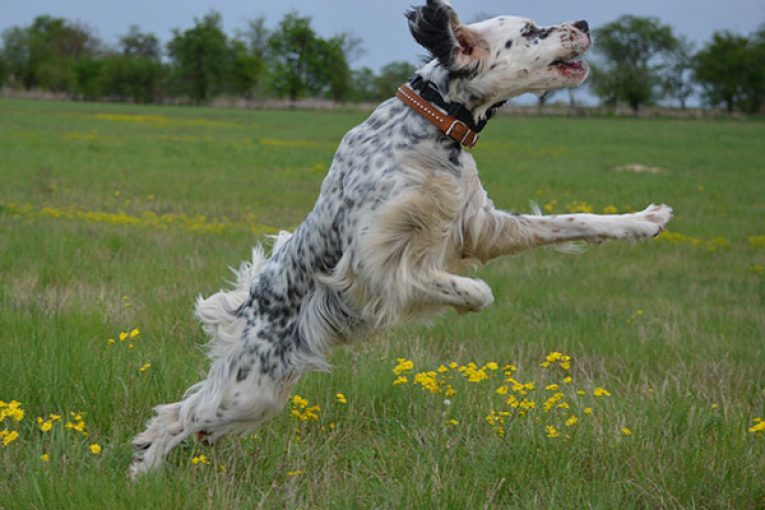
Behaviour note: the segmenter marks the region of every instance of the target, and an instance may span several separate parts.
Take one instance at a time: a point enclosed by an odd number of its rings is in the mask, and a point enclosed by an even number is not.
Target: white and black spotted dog
[[[198,301],[196,311],[211,339],[211,366],[207,378],[191,387],[182,401],[158,406],[145,431],[134,439],[135,454],[131,472],[134,476],[158,465],[169,450],[190,434],[209,444],[228,432],[245,432],[281,410],[300,376],[307,371],[328,369],[325,354],[333,346],[359,340],[372,333],[446,306],[462,311],[478,311],[493,303],[492,291],[483,280],[456,275],[464,267],[539,246],[575,241],[598,242],[609,239],[637,240],[656,236],[671,218],[670,207],[652,205],[640,213],[617,215],[570,214],[551,216],[513,214],[496,209],[481,185],[474,159],[461,146],[474,144],[478,132],[498,106],[516,95],[578,85],[587,77],[587,64],[573,60],[591,46],[586,22],[581,21],[542,28],[527,19],[503,16],[464,26],[445,0],[429,0],[406,14],[412,35],[434,58],[418,70],[410,85],[402,86],[397,97],[382,103],[365,122],[349,131],[340,144],[313,210],[293,234],[278,235],[269,259],[256,247],[252,263],[240,268],[237,287]]]

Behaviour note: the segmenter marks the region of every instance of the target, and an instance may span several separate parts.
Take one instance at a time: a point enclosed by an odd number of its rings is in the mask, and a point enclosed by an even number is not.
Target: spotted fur
[[[270,257],[256,247],[252,262],[239,268],[236,287],[197,301],[196,313],[211,340],[209,353],[211,364],[207,378],[191,387],[180,402],[155,407],[156,415],[133,441],[135,452],[131,473],[136,476],[159,464],[169,450],[190,434],[210,444],[226,433],[247,431],[281,410],[302,373],[329,369],[325,355],[332,346],[363,340],[369,334],[448,307],[461,311],[478,311],[493,303],[492,291],[484,281],[456,274],[465,267],[538,246],[575,240],[598,242],[607,239],[642,239],[656,235],[671,217],[671,208],[653,205],[641,213],[621,215],[574,214],[559,216],[523,215],[496,210],[481,184],[474,159],[457,144],[396,98],[383,102],[366,121],[349,131],[340,143],[313,210],[293,234],[284,232],[277,236]],[[584,76],[567,76],[550,63],[587,49],[590,37],[570,23],[539,30],[528,20],[505,16],[465,26],[447,2],[430,0],[407,15],[414,38],[434,53],[434,58],[416,72],[425,79],[432,81],[447,100],[463,102],[479,122],[493,105],[521,93],[578,84]]]

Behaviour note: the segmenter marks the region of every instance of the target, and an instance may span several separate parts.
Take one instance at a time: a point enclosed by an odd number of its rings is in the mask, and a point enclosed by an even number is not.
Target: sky
[[[410,37],[403,14],[413,4],[424,3],[424,0],[288,0],[284,1],[242,0],[100,0],[0,0],[0,31],[12,26],[29,25],[36,15],[47,14],[85,23],[93,29],[105,43],[115,44],[119,35],[125,33],[130,25],[137,25],[144,31],[154,32],[163,43],[169,41],[173,28],[186,29],[192,26],[195,18],[200,18],[213,9],[222,15],[225,30],[230,34],[245,26],[246,20],[264,16],[269,27],[275,26],[285,13],[295,10],[312,18],[312,26],[324,38],[342,32],[351,32],[362,39],[365,53],[352,63],[352,67],[368,66],[376,71],[389,62],[399,60],[418,62],[425,52]],[[676,34],[684,35],[699,46],[718,30],[729,30],[743,34],[751,33],[765,21],[765,0],[582,0],[578,3],[567,0],[451,0],[464,23],[498,15],[516,15],[531,18],[542,26],[571,20],[586,19],[592,28],[604,24],[623,14],[658,17],[662,22],[672,25]]]

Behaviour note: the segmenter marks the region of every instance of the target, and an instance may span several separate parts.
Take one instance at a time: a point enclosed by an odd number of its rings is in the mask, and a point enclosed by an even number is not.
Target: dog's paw
[[[658,236],[664,229],[666,225],[672,218],[672,208],[663,204],[658,205],[652,204],[644,210],[631,216],[631,221],[626,233],[626,237],[636,240],[644,239]]]
[[[465,311],[477,312],[483,310],[494,302],[493,292],[487,283],[479,279],[468,278],[461,285],[457,292],[465,300],[465,305],[459,307]]]

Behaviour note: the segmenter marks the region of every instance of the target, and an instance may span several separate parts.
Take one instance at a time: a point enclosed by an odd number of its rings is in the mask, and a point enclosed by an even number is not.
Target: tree
[[[173,77],[178,90],[189,95],[196,104],[204,102],[218,94],[223,88],[224,79],[227,66],[227,61],[230,54],[227,37],[222,28],[222,22],[220,14],[212,12],[200,20],[195,20],[195,27],[182,32],[176,28],[173,32],[173,37],[167,46],[173,71]]]
[[[107,55],[100,62],[98,89],[103,96],[124,101],[143,102],[154,102],[160,94],[164,68],[160,60],[161,52],[158,38],[150,33],[143,33],[137,26],[131,26],[127,34],[120,36],[118,51]],[[87,98],[89,92],[94,87],[86,87],[81,91]]]
[[[295,11],[285,15],[280,22],[278,27],[271,35],[268,40],[268,44],[271,67],[271,84],[276,93],[282,96],[287,95],[291,101],[295,101],[309,90],[317,90],[323,72],[319,57],[319,39],[310,25],[310,18],[299,16]]]
[[[744,93],[744,83],[750,73],[748,67],[751,63],[751,58],[748,54],[750,42],[747,38],[727,31],[714,33],[710,42],[696,54],[694,61],[694,68],[695,78],[702,87],[704,99],[712,106],[723,105],[729,113],[733,112],[735,106],[743,101]]]
[[[667,65],[662,85],[665,96],[675,99],[679,102],[681,110],[685,110],[688,97],[693,94],[694,88],[692,81],[693,57],[693,44],[684,37],[678,37],[676,47],[669,53]]]
[[[363,68],[351,70],[351,85],[348,98],[352,101],[372,101],[377,100],[377,77],[369,67],[361,67]]]
[[[237,39],[230,41],[229,48],[229,55],[225,72],[226,80],[226,92],[240,96],[251,97],[259,81],[264,69],[264,64],[262,59],[259,55],[248,50],[245,42]]]
[[[394,61],[382,67],[379,75],[376,81],[376,100],[383,100],[394,96],[398,87],[403,83],[410,79],[416,70],[415,66],[408,62],[400,61]]]
[[[139,28],[135,25],[131,25],[127,34],[125,34],[119,37],[120,48],[123,55],[134,57],[144,58],[156,61],[159,61],[161,54],[161,50],[158,39],[154,34],[141,32]]]
[[[335,36],[327,40],[318,39],[318,51],[317,56],[319,73],[317,85],[321,88],[326,88],[331,98],[337,102],[342,101],[347,95],[351,87],[351,72],[347,60],[344,46],[345,40],[343,36]]]
[[[607,104],[614,104],[618,101],[626,101],[636,114],[641,105],[648,103],[659,97],[662,74],[666,66],[667,56],[678,44],[670,26],[661,24],[657,18],[626,15],[594,31],[595,53],[604,60],[594,66],[591,81],[593,89]]]
[[[54,18],[50,16],[38,16],[29,27],[14,27],[5,31],[3,35],[3,59],[7,62],[8,70],[15,83],[27,89],[38,88],[64,92],[71,91],[73,84],[72,68],[80,59],[96,57],[100,50],[100,43],[87,27],[69,22],[62,18]]]

